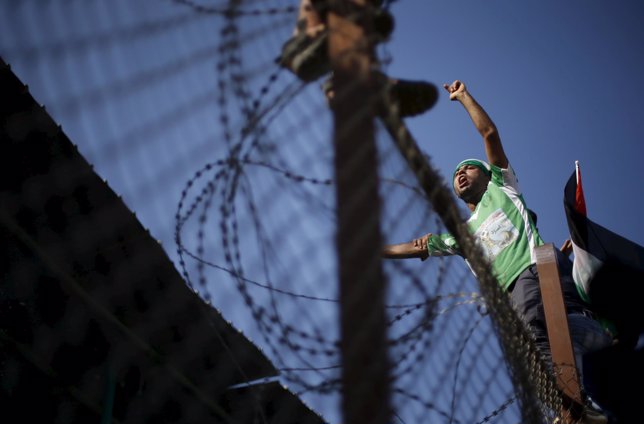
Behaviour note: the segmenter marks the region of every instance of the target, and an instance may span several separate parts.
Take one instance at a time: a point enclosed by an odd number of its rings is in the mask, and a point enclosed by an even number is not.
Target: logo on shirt
[[[491,264],[499,253],[518,238],[519,232],[513,225],[506,215],[501,209],[497,209],[481,224],[474,234],[484,251],[486,257]]]

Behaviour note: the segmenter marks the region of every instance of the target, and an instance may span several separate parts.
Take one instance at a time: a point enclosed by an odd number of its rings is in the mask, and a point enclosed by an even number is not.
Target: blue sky
[[[615,2],[601,1],[543,1],[516,2],[506,1],[397,1],[393,6],[398,25],[388,49],[394,59],[388,71],[394,77],[429,80],[439,85],[461,79],[488,112],[499,128],[506,152],[517,173],[528,205],[538,213],[540,230],[545,240],[560,244],[568,235],[562,204],[563,187],[573,169],[575,159],[580,161],[589,217],[604,226],[640,244],[644,244],[644,229],[640,211],[643,205],[641,162],[644,157],[644,104],[640,101],[644,88],[644,24],[644,4],[636,1]],[[448,177],[455,164],[465,157],[484,157],[482,144],[463,110],[444,95],[435,109],[421,117],[409,119],[409,124],[421,147],[432,156],[434,164]]]
[[[298,86],[293,77],[272,62],[292,30],[293,14],[259,15],[239,19],[243,43],[238,51],[246,86],[233,86],[234,62],[221,53],[223,19],[217,14],[201,13],[171,0],[20,1],[0,0],[0,54],[52,115],[81,152],[165,248],[170,258],[179,265],[174,242],[175,214],[185,186],[205,164],[226,158],[228,143],[237,142],[245,109],[257,99],[263,107]],[[562,202],[563,188],[578,159],[581,164],[589,218],[640,244],[644,244],[642,166],[644,155],[644,24],[644,5],[641,1],[573,0],[516,1],[506,0],[398,0],[391,5],[397,26],[390,42],[381,49],[385,70],[393,77],[431,81],[439,86],[460,78],[495,121],[530,208],[538,212],[542,237],[559,245],[568,236]],[[294,184],[261,167],[247,167],[236,204],[240,228],[255,228],[248,205],[254,203],[266,227],[240,232],[240,261],[248,278],[275,283],[280,290],[331,299],[336,296],[333,242],[333,192],[324,184]],[[266,138],[256,158],[320,180],[331,178],[330,117],[317,83],[309,85],[281,107],[268,109]],[[450,177],[455,164],[466,157],[484,157],[483,145],[463,108],[443,94],[432,111],[406,121],[420,145],[443,176]],[[479,317],[471,303],[459,306],[439,305],[461,319],[440,321],[441,344],[420,343],[436,365],[438,378],[411,382],[415,374],[405,374],[406,387],[449,405],[451,394],[444,381],[457,383],[452,360],[464,342],[460,338]],[[464,401],[481,398],[468,420],[479,419],[510,397],[508,380],[502,376],[486,385],[500,357],[488,325],[482,324],[473,334],[472,354],[461,365],[470,372],[472,391],[463,394]],[[431,286],[443,262],[412,262],[403,277],[391,262],[385,266],[392,283],[391,303],[406,303],[426,297],[423,289],[438,293],[467,292],[475,288],[463,263],[449,262],[445,288]],[[224,316],[262,347],[278,366],[301,366],[255,325],[254,319],[227,274],[210,269],[204,290]],[[385,240],[404,241],[437,228],[425,203],[403,191],[383,190]],[[335,341],[337,337],[335,310],[326,302],[309,303],[253,291],[257,304],[277,309],[282,320]],[[218,196],[206,213],[205,258],[223,266]],[[335,403],[306,392],[303,398],[333,422],[339,422]],[[384,171],[408,178],[387,140],[382,140]],[[291,0],[243,3],[248,9],[293,5]],[[187,227],[184,239],[194,250],[198,247],[198,226]],[[302,361],[332,366],[338,359],[311,356]],[[422,408],[403,417],[412,423],[429,417]],[[428,286],[424,289],[407,281],[407,274],[421,278]],[[198,4],[217,8],[225,2],[203,0]],[[225,75],[216,72],[223,57],[227,67]],[[195,192],[191,190],[183,208],[190,207]],[[403,325],[413,326],[416,321],[412,313]],[[407,399],[399,405],[401,410],[414,403]],[[486,366],[477,366],[476,356],[486,360]],[[499,422],[513,422],[509,413]]]

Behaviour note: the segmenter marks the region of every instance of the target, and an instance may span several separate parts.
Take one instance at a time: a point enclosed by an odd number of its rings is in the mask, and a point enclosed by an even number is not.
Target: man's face
[[[469,164],[465,164],[459,168],[454,177],[453,185],[457,196],[467,203],[477,204],[485,191],[490,180],[490,177],[485,174],[479,167]]]

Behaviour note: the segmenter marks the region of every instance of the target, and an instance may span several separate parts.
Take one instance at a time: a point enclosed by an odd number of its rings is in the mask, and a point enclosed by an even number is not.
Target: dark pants
[[[568,320],[578,371],[582,379],[582,362],[584,354],[610,346],[612,338],[592,316],[592,313],[580,297],[575,286],[571,272],[572,266],[569,260],[557,250],[557,261]],[[551,367],[551,356],[537,269],[536,265],[531,265],[519,275],[509,288],[512,304],[535,337],[537,347],[545,360]]]

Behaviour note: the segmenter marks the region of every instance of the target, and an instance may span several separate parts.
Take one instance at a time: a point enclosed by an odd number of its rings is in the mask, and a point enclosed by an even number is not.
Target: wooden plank
[[[562,291],[559,271],[557,266],[555,250],[551,242],[535,249],[541,291],[554,372],[555,372],[557,384],[564,394],[579,405],[583,404],[579,377],[577,370]]]

